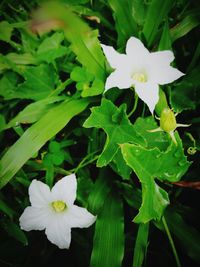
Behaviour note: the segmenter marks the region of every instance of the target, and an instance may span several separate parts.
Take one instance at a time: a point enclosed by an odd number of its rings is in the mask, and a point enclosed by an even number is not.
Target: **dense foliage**
[[[184,266],[197,266],[200,262],[200,236],[197,216],[199,212],[198,200],[200,185],[199,178],[200,122],[198,110],[200,106],[200,86],[199,71],[200,45],[199,40],[200,8],[198,1],[178,0],[147,0],[61,0],[53,2],[36,0],[28,1],[1,0],[0,7],[0,144],[1,149],[0,172],[0,241],[0,266],[26,267],[41,266],[95,267]],[[72,173],[76,174],[78,185],[76,204],[88,209],[92,214],[97,215],[96,223],[88,229],[73,229],[70,250],[60,250],[46,239],[44,232],[38,231],[25,232],[20,229],[19,218],[25,208],[29,205],[28,188],[33,178],[42,181],[51,187],[61,178]],[[184,73],[184,76],[172,83],[159,86],[159,100],[152,115],[146,104],[138,97],[133,88],[122,90],[116,87],[104,92],[106,79],[113,70],[102,50],[101,44],[112,46],[120,53],[125,53],[126,41],[133,36],[139,38],[150,51],[172,50],[175,56],[172,65]],[[183,128],[178,128],[179,124],[188,124]],[[158,127],[162,131],[155,131]]]

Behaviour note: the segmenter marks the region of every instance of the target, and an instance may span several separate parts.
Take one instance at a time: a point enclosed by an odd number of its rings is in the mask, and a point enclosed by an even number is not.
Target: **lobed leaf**
[[[107,136],[106,142],[103,151],[99,157],[97,163],[97,167],[101,167],[105,166],[110,163],[117,152],[120,144],[127,142],[132,142],[138,144],[145,144],[143,139],[137,132],[134,126],[130,122],[126,114],[126,109],[125,105],[121,105],[118,109],[110,100],[102,99],[101,106],[97,107],[93,107],[91,110],[91,114],[85,122],[83,126],[87,128],[93,127],[101,128],[106,132]]]
[[[134,219],[135,222],[140,223],[145,223],[152,219],[156,220],[160,220],[164,210],[169,203],[168,194],[162,189],[157,185],[154,179],[157,178],[161,180],[174,181],[178,181],[187,170],[190,164],[186,159],[183,152],[181,141],[176,133],[176,137],[178,140],[178,147],[173,142],[166,151],[162,153],[158,148],[151,149],[147,149],[143,147],[137,145],[131,144],[125,144],[121,145],[122,154],[126,162],[134,171],[138,177],[142,185],[142,204],[140,208],[139,213]]]

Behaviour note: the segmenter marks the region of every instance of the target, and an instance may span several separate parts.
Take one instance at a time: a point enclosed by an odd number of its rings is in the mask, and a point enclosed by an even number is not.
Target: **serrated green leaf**
[[[116,197],[113,193],[109,194],[99,215],[98,215],[95,227],[95,232],[93,244],[93,248],[91,258],[90,267],[97,267],[101,266],[108,267],[114,266],[116,267],[120,267],[122,263],[124,251],[124,220],[123,207],[121,199],[117,195]]]
[[[148,46],[151,46],[153,43],[158,32],[158,29],[161,23],[167,16],[174,2],[173,0],[165,0],[164,2],[159,0],[152,0],[149,4],[144,26],[143,31],[144,36],[147,42]]]
[[[89,99],[82,99],[80,100],[68,100],[56,107],[51,110],[45,115],[36,123],[30,127],[14,145],[9,148],[9,149],[3,157],[0,162],[0,188],[6,185],[9,181],[16,173],[26,162],[30,158],[50,139],[56,134],[75,116],[81,112],[86,108],[89,103]]]
[[[113,15],[114,15],[116,29],[118,33],[118,44],[119,46],[123,46],[128,39],[132,36],[137,36],[138,33],[137,26],[136,22],[132,13],[133,7],[133,1],[131,0],[124,0],[122,5],[121,1],[115,0],[108,0],[108,2],[113,11]]]
[[[64,34],[60,32],[56,32],[51,36],[47,38],[42,42],[38,48],[36,55],[38,60],[44,61],[48,63],[52,63],[55,59],[61,57],[67,53],[68,49],[68,48],[61,45],[61,43],[64,39]]]
[[[145,144],[143,138],[139,135],[134,127],[130,122],[126,114],[126,105],[121,105],[118,109],[110,100],[103,99],[101,105],[102,106],[91,108],[91,114],[85,122],[83,126],[87,128],[93,127],[101,128],[106,132],[107,136],[106,142],[103,151],[99,157],[97,162],[97,166],[100,167],[105,166],[111,162],[113,158],[119,149],[119,145],[128,142],[132,142],[138,144]]]

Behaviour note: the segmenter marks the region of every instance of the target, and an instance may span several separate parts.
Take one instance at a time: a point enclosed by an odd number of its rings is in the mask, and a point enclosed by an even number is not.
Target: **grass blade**
[[[58,133],[73,117],[81,112],[86,108],[89,103],[88,99],[83,99],[79,100],[74,100],[68,101],[63,103],[51,110],[45,115],[36,123],[29,128],[22,136],[6,153],[1,160],[0,165],[0,188],[6,185],[9,181],[25,163],[29,159],[50,139]]]
[[[120,267],[122,263],[123,256],[124,250],[124,227],[123,208],[121,199],[111,193],[106,200],[103,207],[102,211],[99,215],[96,222],[94,241],[90,267],[101,267],[99,266],[108,267]]]

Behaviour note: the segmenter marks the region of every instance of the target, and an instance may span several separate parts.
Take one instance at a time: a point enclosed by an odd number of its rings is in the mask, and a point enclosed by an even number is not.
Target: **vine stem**
[[[135,100],[133,108],[128,115],[128,118],[134,113],[137,107],[138,101],[138,96],[135,92]]]
[[[167,235],[169,240],[170,246],[171,244],[172,251],[174,255],[176,261],[177,267],[181,267],[181,263],[180,262],[179,257],[176,250],[175,245],[170,232],[165,218],[166,217],[162,216],[162,221]]]

